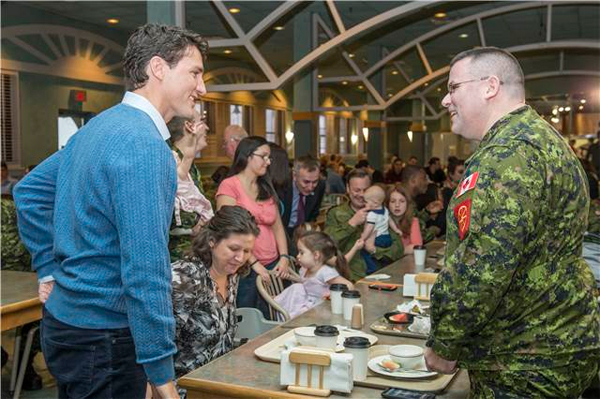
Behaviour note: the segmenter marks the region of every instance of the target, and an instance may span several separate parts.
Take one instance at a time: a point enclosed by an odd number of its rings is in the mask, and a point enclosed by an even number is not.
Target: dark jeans
[[[261,297],[256,286],[256,281],[257,273],[252,269],[250,269],[250,273],[245,277],[241,278],[238,285],[238,291],[236,301],[237,308],[241,308],[243,307],[259,309],[268,321],[270,318],[269,310],[267,302]],[[269,270],[272,270],[278,263],[279,259],[274,260],[276,261],[264,266]]]
[[[145,393],[147,378],[142,366],[136,363],[136,359],[134,343],[129,329],[105,329],[101,330],[77,328],[60,322],[44,309],[44,313],[41,328],[42,348],[49,371],[57,381],[59,398],[122,398],[126,399],[143,398]]]

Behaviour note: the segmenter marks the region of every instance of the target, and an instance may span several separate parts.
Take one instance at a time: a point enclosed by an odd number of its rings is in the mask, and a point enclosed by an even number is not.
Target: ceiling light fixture
[[[463,39],[468,38],[469,35],[467,33],[463,33],[459,35],[459,38]]]
[[[428,87],[429,85],[429,84],[427,81],[425,84],[424,82],[424,87]]]
[[[437,18],[444,18],[448,15],[444,12],[438,12],[434,14],[434,17]]]
[[[564,112],[565,110],[565,108],[563,107],[559,107],[558,110],[560,112]]]
[[[112,25],[117,24],[120,22],[119,19],[115,18],[110,18],[106,20],[106,22]]]
[[[413,138],[413,132],[409,130],[408,132],[407,130],[407,135],[409,139],[409,140],[412,144]]]
[[[582,106],[581,104],[578,108],[579,110],[583,110],[584,108],[583,104]]]
[[[360,85],[359,84],[358,89],[363,89],[363,87],[364,86]]]
[[[349,83],[346,81],[342,81],[342,83],[341,81],[342,85],[346,85]]]
[[[552,115],[556,116],[558,113],[558,109],[556,108],[555,107],[552,111]]]
[[[356,134],[352,134],[351,137],[351,141],[352,145],[356,145],[356,144],[358,141],[358,136]]]
[[[283,26],[275,26],[273,29],[277,31],[281,31],[285,29],[284,28]]]
[[[228,55],[232,53],[232,50],[227,49],[222,52],[227,55]]]
[[[394,70],[390,73],[393,75],[397,75],[399,72],[396,70]]]
[[[350,53],[348,54],[349,58],[354,58],[355,55],[352,53]]]
[[[322,74],[318,74],[317,77],[319,79],[323,78],[323,75]]]
[[[581,104],[585,104],[586,103],[586,99],[581,99],[580,102]]]
[[[393,96],[393,94],[392,93],[388,93],[387,97],[388,95],[388,99],[389,98]]]
[[[367,127],[363,127],[362,130],[363,136],[365,141],[368,141],[369,137],[369,128]]]
[[[285,137],[288,144],[289,144],[293,141],[294,137],[294,133],[291,131],[289,131],[285,133]]]
[[[241,10],[239,8],[231,7],[233,8],[229,8],[229,12],[232,14],[236,14],[240,12]]]
[[[571,111],[571,107],[569,106],[568,106],[564,108],[565,112],[570,112]]]
[[[559,123],[560,119],[556,117],[552,117],[554,118],[551,118],[551,122],[555,124]]]

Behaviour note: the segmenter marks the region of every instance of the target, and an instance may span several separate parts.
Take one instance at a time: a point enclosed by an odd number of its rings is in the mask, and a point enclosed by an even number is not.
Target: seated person
[[[178,350],[174,360],[175,372],[177,378],[232,350],[237,327],[236,306],[236,297],[240,275],[249,273],[248,261],[252,255],[255,240],[260,231],[253,216],[246,210],[237,206],[223,206],[200,232],[193,242],[192,254],[172,264],[172,290],[173,312],[176,324],[176,342]]]
[[[400,228],[405,253],[409,254],[413,253],[414,246],[419,245],[423,245],[422,230],[424,225],[414,214],[414,210],[415,206],[401,185],[397,184],[390,189],[387,194],[387,206],[390,212],[390,218],[395,221],[396,225]]]
[[[332,208],[328,211],[324,230],[336,243],[342,253],[348,253],[360,238],[362,234],[368,211],[365,205],[364,193],[371,185],[370,175],[365,171],[360,169],[356,169],[348,174],[346,190],[350,202]],[[393,244],[387,248],[379,248],[375,247],[370,250],[372,257],[376,260],[378,267],[383,267],[402,257],[403,249],[401,238],[394,231],[390,232]],[[356,281],[366,276],[367,266],[362,256],[354,256],[349,263],[351,281]]]
[[[300,274],[303,282],[293,284],[280,293],[275,299],[293,318],[323,302],[324,298],[329,292],[329,285],[334,284],[346,284],[350,290],[354,287],[348,279],[349,274],[345,257],[339,250],[331,238],[323,232],[311,231],[303,234],[297,242],[298,254],[296,258],[297,262],[301,267]],[[335,267],[328,266],[327,261],[335,256]]]
[[[596,285],[600,290],[600,199],[595,199],[590,202],[588,221],[588,227],[583,239],[583,257],[589,265],[594,275],[596,281]]]
[[[373,185],[366,190],[364,196],[366,205],[369,210],[361,239],[365,241],[365,247],[373,251],[375,247],[384,248],[388,248],[393,244],[389,232],[389,228],[402,237],[402,233],[393,220],[389,216],[389,212],[384,205],[385,197],[386,199],[385,191],[377,185]],[[367,274],[373,273],[378,267],[371,257],[370,253],[363,250],[362,255],[367,265]]]

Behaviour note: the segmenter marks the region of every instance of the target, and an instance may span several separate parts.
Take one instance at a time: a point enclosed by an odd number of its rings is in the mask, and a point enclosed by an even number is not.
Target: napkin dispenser
[[[319,396],[329,396],[332,391],[350,393],[353,388],[353,373],[352,366],[353,354],[340,354],[323,350],[303,348],[295,348],[282,352],[280,367],[280,385],[287,385],[290,392]]]

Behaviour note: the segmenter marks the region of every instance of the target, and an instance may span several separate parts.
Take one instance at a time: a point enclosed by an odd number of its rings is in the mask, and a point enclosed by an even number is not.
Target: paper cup
[[[415,245],[414,250],[415,272],[421,272],[424,270],[426,258],[426,250],[424,246],[416,246]]]

